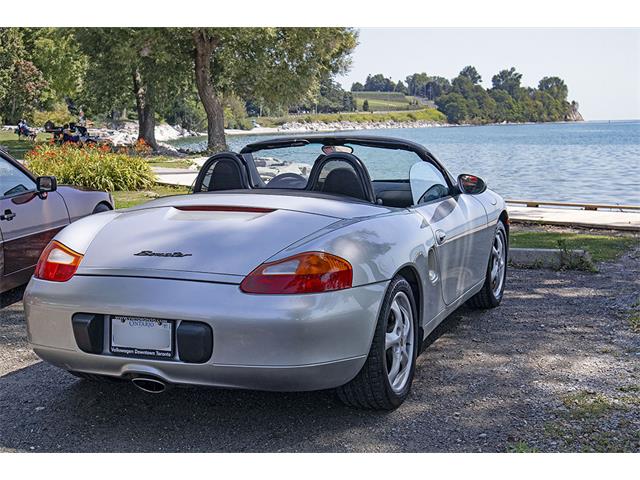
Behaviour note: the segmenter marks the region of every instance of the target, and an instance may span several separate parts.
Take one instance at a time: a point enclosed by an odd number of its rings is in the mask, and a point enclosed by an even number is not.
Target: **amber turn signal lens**
[[[343,289],[352,287],[353,273],[351,263],[337,256],[322,252],[306,252],[285,259],[260,265],[244,279],[240,286],[241,290],[246,293],[263,294],[289,294],[316,293]]]
[[[37,279],[60,282],[66,282],[74,275],[83,257],[82,255],[70,249],[57,241],[51,241],[44,250],[41,255],[37,264],[34,275]]]

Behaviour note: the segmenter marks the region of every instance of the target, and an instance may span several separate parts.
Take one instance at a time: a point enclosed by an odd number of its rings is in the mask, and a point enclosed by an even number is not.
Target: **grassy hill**
[[[416,110],[422,108],[421,105],[416,105],[413,97],[405,95],[399,92],[352,92],[357,108],[361,112],[364,101],[368,101],[370,111],[387,111],[410,110]]]

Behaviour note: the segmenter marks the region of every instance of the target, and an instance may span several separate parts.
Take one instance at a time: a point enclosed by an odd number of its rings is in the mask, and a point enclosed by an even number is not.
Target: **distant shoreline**
[[[623,121],[632,122],[636,120],[594,120],[592,121],[568,121],[546,122],[516,122],[473,124],[469,123],[465,124],[434,123],[430,122],[427,124],[418,124],[421,122],[387,122],[381,123],[375,122],[354,124],[350,122],[337,122],[326,124],[319,122],[314,122],[310,124],[298,123],[293,126],[269,127],[256,127],[250,130],[230,129],[225,129],[225,134],[229,136],[283,134],[289,133],[291,134],[323,132],[360,131],[386,129],[443,128],[466,127],[503,126],[526,125],[569,124],[592,122],[593,123],[621,122]],[[201,135],[197,135],[206,137],[206,132]]]

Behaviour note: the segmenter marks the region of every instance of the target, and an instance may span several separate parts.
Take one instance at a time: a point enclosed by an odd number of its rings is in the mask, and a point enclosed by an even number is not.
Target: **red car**
[[[114,209],[113,197],[105,192],[87,190],[70,186],[57,186],[55,177],[47,176],[35,177],[17,161],[4,152],[0,151],[0,305],[5,306],[20,299],[22,290],[31,277],[41,252],[56,233],[71,222],[88,215]]]

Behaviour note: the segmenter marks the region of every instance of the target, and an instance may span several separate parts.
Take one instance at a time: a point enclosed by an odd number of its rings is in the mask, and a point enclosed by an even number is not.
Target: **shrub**
[[[50,120],[56,125],[63,125],[66,123],[77,121],[77,118],[70,114],[65,104],[56,104],[53,110],[47,111],[35,111],[32,115],[32,124],[37,127],[43,127],[46,122]]]
[[[108,146],[79,146],[72,144],[66,144],[59,146],[48,144],[43,144],[28,152],[25,156],[26,166],[37,175],[55,175],[59,183],[69,184],[107,191],[126,190],[136,190],[148,188],[154,183],[154,176],[147,162],[143,159],[120,153],[112,153]]]

